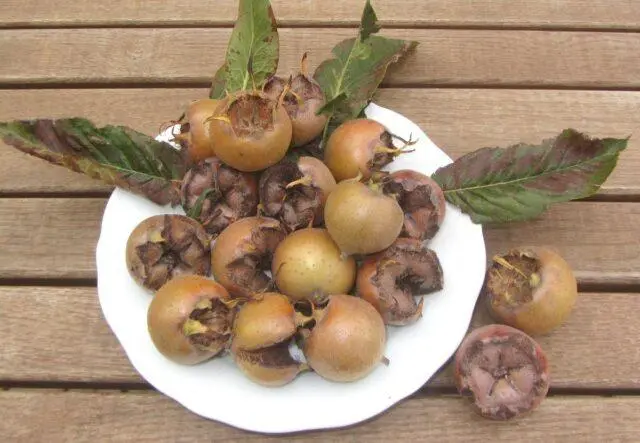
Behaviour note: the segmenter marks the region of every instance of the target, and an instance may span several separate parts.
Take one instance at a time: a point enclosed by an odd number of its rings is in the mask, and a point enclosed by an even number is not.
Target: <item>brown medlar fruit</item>
[[[546,355],[538,344],[530,337],[523,332],[505,325],[488,325],[475,330],[464,339],[455,356],[455,380],[458,391],[472,402],[476,412],[485,417],[498,420],[506,420],[535,410],[546,396],[549,388],[549,373]]]
[[[209,123],[208,119],[212,116],[220,101],[213,99],[201,99],[193,102],[188,106],[180,127],[180,134],[176,135],[175,139],[187,153],[188,156],[192,163],[196,163],[214,155],[212,140],[209,133]]]
[[[371,304],[357,297],[346,295],[331,295],[327,306],[314,312],[315,324],[310,331],[303,332],[304,337],[302,346],[304,354],[310,367],[317,373],[325,379],[338,382],[349,382],[361,379],[370,374],[384,359],[384,351],[386,343],[386,328],[380,315]]]
[[[214,236],[218,234],[230,224],[242,218],[257,214],[258,194],[257,179],[254,174],[240,172],[224,164],[216,156],[202,161],[191,168],[183,178],[181,190],[182,206],[187,213],[202,224],[206,231]]]
[[[137,225],[128,238],[126,250],[126,264],[130,274],[139,284],[152,291],[157,290],[169,280],[177,276],[187,274],[208,275],[210,271],[210,238],[199,223],[187,216],[166,214],[149,217]]]
[[[446,208],[446,203],[443,191],[437,183],[429,177],[416,171],[410,170],[398,170],[384,178],[384,192],[389,195],[393,195],[397,200],[404,213],[404,224],[400,236],[424,240],[430,239],[435,236],[444,220]]]
[[[217,355],[226,348],[231,337],[231,330],[235,312],[228,292],[219,284],[203,276],[179,276],[169,281],[159,289],[149,305],[147,320],[149,334],[157,350],[167,358],[179,364],[192,365],[209,359]]]
[[[264,293],[243,305],[238,312],[233,328],[233,338],[231,350],[235,363],[248,378],[257,383],[267,386],[281,386],[291,382],[301,372],[307,369],[307,365],[293,359],[289,349],[297,330],[295,310],[285,295],[275,293]]]
[[[315,228],[308,228],[291,233],[277,246],[273,259],[271,268],[276,284],[280,291],[294,301],[303,300],[315,301],[316,297],[321,297],[326,295],[348,293],[353,286],[356,274],[356,264],[353,257],[343,257],[338,247],[325,229]]]
[[[337,182],[358,177],[360,174],[364,180],[371,178],[372,174],[380,170],[385,166],[392,162],[394,158],[406,151],[393,145],[393,135],[387,131],[383,125],[371,119],[362,118],[345,121],[329,137],[324,153],[324,161],[332,173]]]
[[[417,305],[413,295],[424,295],[443,289],[443,273],[441,265],[435,252],[423,245],[421,241],[413,239],[400,238],[386,250],[378,254],[366,258],[358,271],[357,278],[357,294],[370,303],[378,310],[387,325],[405,325],[413,323],[422,317],[423,297]]]
[[[338,184],[330,194],[325,205],[324,217],[327,230],[342,252],[348,255],[355,254],[372,254],[388,248],[398,237],[402,229],[404,220],[404,213],[395,199],[382,193],[374,183],[369,186],[354,180],[348,180]]]
[[[279,219],[291,231],[312,225],[318,226],[322,224],[324,205],[329,194],[336,184],[330,172],[321,161],[312,157],[301,157],[296,161],[286,159],[264,171],[261,176],[259,185],[260,195],[260,203],[265,215]]]
[[[242,91],[229,96],[221,101],[210,121],[210,134],[214,142],[215,155],[226,164],[240,171],[247,172],[259,171],[275,164],[283,158],[288,150],[291,142],[292,130],[291,121],[284,107],[261,92],[255,91]]]
[[[288,81],[280,77],[272,76],[265,84],[263,91],[274,100],[279,101],[284,92],[283,104],[292,122],[292,142],[295,147],[303,146],[321,135],[327,121],[327,115],[316,113],[325,105],[325,96],[320,86],[308,73],[307,52],[302,58],[300,71]]]
[[[530,335],[547,334],[565,322],[574,308],[578,295],[577,282],[570,266],[558,253],[548,248],[540,247],[521,247],[510,251],[503,255],[496,255],[488,271],[483,291],[488,304],[489,310],[496,320],[522,330]]]
[[[249,217],[234,222],[221,232],[214,244],[211,251],[211,258],[213,277],[234,296],[249,297],[258,292],[264,292],[273,287],[273,279],[267,274],[271,269],[271,261],[276,248],[286,235],[286,231],[280,222],[274,219],[266,217]]]

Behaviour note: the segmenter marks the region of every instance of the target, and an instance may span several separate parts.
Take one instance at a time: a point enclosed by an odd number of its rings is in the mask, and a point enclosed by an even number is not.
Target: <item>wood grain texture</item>
[[[521,141],[535,143],[559,133],[562,129],[573,127],[598,137],[625,137],[632,134],[628,149],[623,153],[616,169],[600,192],[611,194],[640,194],[640,176],[636,173],[640,165],[640,145],[635,134],[640,134],[640,121],[637,117],[637,111],[640,107],[640,92],[563,91],[491,90],[467,89],[380,89],[376,102],[402,113],[423,128],[434,142],[454,158],[484,146],[504,146]],[[175,118],[190,101],[205,96],[206,89],[65,89],[61,90],[0,90],[0,120],[85,116],[100,124],[125,124],[149,134],[156,134],[161,123]],[[0,193],[57,192],[77,192],[108,191],[110,187],[60,167],[55,167],[4,146],[0,143]],[[95,103],[106,103],[102,107]]]
[[[633,0],[590,0],[587,8],[582,0],[540,0],[536,2],[505,0],[404,0],[401,7],[393,0],[375,0],[373,4],[384,26],[409,26],[413,27],[444,26],[550,27],[608,29],[640,29],[640,6]],[[116,0],[106,3],[84,0],[73,2],[61,0],[4,0],[0,6],[0,26],[97,26],[104,25],[133,26],[141,24],[150,25],[218,25],[231,26],[235,20],[237,4],[236,0],[216,0],[214,5],[210,0],[184,0],[177,3],[158,0],[147,0],[143,2]],[[310,23],[330,26],[359,24],[363,0],[346,0],[330,4],[309,0],[293,1],[273,0],[272,4],[280,25],[306,25]]]
[[[640,33],[610,33],[470,30],[425,30],[393,29],[385,32],[386,36],[413,39],[421,43],[417,50],[400,66],[393,67],[385,83],[389,85],[468,85],[533,87],[640,88],[640,67],[635,56],[640,50]],[[208,84],[213,74],[223,61],[230,30],[226,29],[82,29],[60,30],[0,30],[0,59],[12,61],[0,65],[0,85],[63,83],[68,84],[84,83],[171,84]],[[280,30],[281,49],[280,70],[285,73],[297,68],[302,53],[310,50],[310,62],[315,66],[330,55],[330,49],[341,40],[355,36],[353,29],[301,29]]]
[[[50,381],[55,382],[136,383],[144,382],[129,362],[117,340],[103,318],[94,288],[5,287],[0,287],[0,333],[3,338],[3,352],[0,356],[0,380],[15,382]],[[614,294],[582,293],[568,322],[552,334],[537,339],[549,357],[553,388],[608,389],[640,389],[640,378],[637,369],[640,365],[640,352],[634,341],[640,332],[640,325],[629,320],[628,313],[640,311],[640,295],[619,293]],[[446,366],[426,386],[453,388],[452,370]],[[492,323],[480,303],[472,327]],[[37,326],[24,333],[26,314],[39,320]]]
[[[494,441],[517,442],[544,441],[617,442],[637,440],[640,418],[640,398],[554,397],[546,399],[534,414],[514,422],[497,422],[481,418],[472,412],[465,399],[454,397],[430,397],[403,401],[382,414],[366,422],[345,429],[302,433],[287,437],[287,441],[304,442],[315,441],[368,442],[415,441],[479,442]],[[157,441],[199,441],[205,439],[212,442],[283,442],[284,436],[268,436],[239,430],[218,422],[206,420],[189,412],[170,399],[153,392],[120,393],[114,392],[73,392],[11,390],[0,394],[0,406],[3,411],[3,420],[0,424],[0,433],[12,443],[32,442]]]
[[[599,203],[573,202],[555,206],[540,219],[496,228],[485,228],[485,235],[489,257],[495,252],[524,244],[554,246],[573,267],[580,282],[600,284],[640,284],[640,258],[638,250],[640,203]],[[17,199],[0,199],[0,257],[0,278],[95,278],[95,249],[105,203],[104,199],[21,198]]]

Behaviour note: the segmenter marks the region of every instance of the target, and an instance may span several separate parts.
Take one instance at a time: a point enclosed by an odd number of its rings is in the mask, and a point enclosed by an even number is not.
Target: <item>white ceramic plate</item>
[[[454,353],[466,333],[484,277],[486,254],[481,227],[450,205],[440,231],[430,244],[440,259],[444,274],[444,290],[426,296],[423,316],[415,325],[389,328],[386,355],[390,361],[389,366],[380,365],[370,376],[358,382],[343,384],[328,382],[313,373],[305,373],[283,388],[267,388],[252,383],[235,368],[230,357],[218,358],[197,366],[180,366],[169,361],[156,351],[147,331],[146,315],[152,295],[137,285],[129,275],[125,263],[126,242],[130,233],[138,223],[149,216],[165,213],[183,213],[180,209],[158,206],[142,198],[119,189],[113,192],[105,210],[97,250],[98,292],[101,306],[106,319],[136,370],[155,388],[198,415],[247,430],[265,433],[281,433],[341,427],[357,423],[377,415],[421,388]],[[367,116],[382,123],[393,133],[405,139],[418,139],[414,152],[399,156],[388,169],[393,170],[410,168],[428,174],[452,161],[414,123],[393,111],[371,104],[366,111]]]

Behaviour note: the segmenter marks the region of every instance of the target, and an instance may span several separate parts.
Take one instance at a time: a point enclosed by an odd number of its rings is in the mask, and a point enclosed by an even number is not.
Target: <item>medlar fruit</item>
[[[488,271],[483,291],[486,297],[490,311],[496,320],[522,330],[530,335],[547,334],[565,322],[574,308],[578,295],[576,279],[569,264],[557,253],[551,249],[540,247],[522,247],[510,251],[504,255],[496,255]]]
[[[192,365],[209,359],[217,355],[225,349],[231,337],[231,330],[235,312],[228,293],[220,284],[201,276],[179,276],[169,281],[159,289],[149,305],[147,320],[149,334],[157,350],[167,358],[179,364]]]
[[[444,220],[446,208],[446,203],[443,191],[437,183],[429,177],[416,171],[410,170],[400,170],[392,173],[384,179],[383,189],[386,194],[395,196],[404,213],[404,224],[400,236],[424,240],[430,239],[435,236]]]
[[[248,378],[257,383],[267,386],[282,386],[292,381],[301,372],[307,369],[306,365],[294,359],[289,351],[289,347],[297,330],[295,310],[284,295],[276,293],[265,293],[243,305],[238,312],[233,328],[233,338],[231,350],[235,363]]]
[[[302,58],[300,71],[288,81],[280,77],[274,76],[267,81],[263,89],[266,94],[276,101],[284,94],[283,104],[292,122],[292,142],[295,147],[303,146],[313,140],[321,134],[327,121],[327,115],[316,113],[325,105],[325,96],[320,86],[308,73],[307,52]]]
[[[209,133],[209,123],[208,119],[212,116],[219,103],[219,100],[209,99],[203,99],[192,102],[187,108],[185,115],[185,120],[181,126],[181,133],[174,138],[186,151],[192,162],[196,163],[214,155],[212,140]]]
[[[210,135],[215,142],[214,147],[215,155],[228,165],[243,172],[250,172],[259,171],[275,164],[284,157],[291,143],[292,131],[291,121],[284,107],[261,92],[253,91],[248,92],[244,91],[233,94],[222,100],[210,122]]]
[[[311,225],[321,225],[323,221],[323,212],[326,199],[336,184],[330,172],[322,162],[312,157],[300,157],[296,162],[286,159],[264,171],[261,176],[259,185],[261,205],[266,216],[280,219],[290,232]]]
[[[207,232],[215,236],[230,224],[242,218],[257,214],[258,194],[257,179],[253,174],[240,172],[224,164],[217,157],[211,157],[196,164],[184,176],[181,189],[182,206],[187,213],[201,223]]]
[[[394,158],[403,153],[403,148],[396,148],[393,144],[393,137],[382,124],[370,119],[361,118],[345,121],[329,137],[324,154],[324,161],[332,173],[337,182],[358,177],[360,173],[362,178],[366,180],[370,178],[374,172],[380,171],[383,167],[392,162]]]
[[[455,356],[455,381],[459,392],[473,403],[475,411],[485,417],[498,420],[506,420],[533,411],[546,396],[549,388],[549,375],[546,355],[537,343],[525,333],[505,325],[490,325],[474,330],[464,339]]]
[[[381,315],[387,325],[394,325],[399,326],[413,323],[421,317],[424,298],[417,305],[413,295],[422,295],[443,289],[443,272],[438,258],[435,252],[423,245],[421,241],[413,239],[399,238],[388,249],[378,254],[366,258],[358,271],[357,278],[357,292],[359,296],[373,305]]]
[[[382,193],[374,183],[369,186],[354,180],[350,180],[339,183],[329,196],[325,205],[324,216],[326,228],[342,252],[348,255],[355,254],[371,254],[386,249],[397,239],[402,229],[404,221],[404,213],[395,199]]]
[[[353,257],[342,257],[340,250],[326,230],[318,228],[307,228],[288,235],[277,247],[274,255],[271,269],[277,286],[281,292],[288,296],[292,301],[305,300],[315,301],[315,297],[331,294],[337,294],[348,293],[353,286],[356,274],[356,264]]]
[[[316,321],[311,330],[304,332],[305,336],[302,347],[307,362],[314,371],[327,380],[339,382],[349,382],[361,379],[370,374],[384,358],[383,354],[386,343],[386,328],[380,315],[371,304],[357,297],[346,295],[331,295],[325,308],[314,311]]]
[[[274,219],[266,217],[249,217],[234,222],[221,232],[214,244],[211,251],[211,258],[213,277],[234,296],[250,297],[254,293],[267,291],[273,286],[272,278],[265,273],[270,271],[273,254],[277,246],[286,237],[286,232],[281,223]]]
[[[177,276],[187,274],[208,275],[210,271],[210,240],[203,227],[194,220],[185,216],[168,214],[149,217],[137,225],[128,238],[126,250],[126,264],[130,274],[137,283],[150,290],[154,291],[158,289],[169,280]]]

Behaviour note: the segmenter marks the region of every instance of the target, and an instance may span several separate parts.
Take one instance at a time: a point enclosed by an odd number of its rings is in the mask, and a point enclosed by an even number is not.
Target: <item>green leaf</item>
[[[389,65],[398,61],[409,51],[417,46],[418,42],[386,38],[381,36],[373,35],[379,31],[376,14],[368,0],[362,15],[359,37],[345,40],[334,47],[332,51],[334,58],[326,60],[319,65],[314,74],[314,78],[320,85],[325,95],[326,104],[318,113],[324,113],[329,117],[323,136],[323,142],[336,127],[344,121],[358,117],[369,102],[385,76]]]
[[[224,98],[227,93],[261,87],[267,79],[276,73],[279,59],[279,39],[276,21],[269,0],[240,0],[237,19],[228,46],[225,62],[215,74],[210,91],[210,98],[219,99]]]
[[[567,129],[556,138],[543,141],[540,145],[519,144],[506,148],[484,148],[463,156],[451,164],[439,169],[433,174],[433,178],[442,188],[448,201],[469,215],[475,223],[498,223],[527,220],[540,215],[552,204],[588,197],[596,193],[616,166],[619,153],[627,147],[628,139],[592,139],[572,129]]]
[[[157,141],[151,137],[123,126],[106,126],[98,129],[88,120],[80,118],[54,120],[44,119],[24,121],[0,122],[0,138],[6,143],[26,153],[83,174],[141,195],[158,204],[178,204],[180,200],[180,182],[186,170],[186,160],[182,153],[167,143]]]

